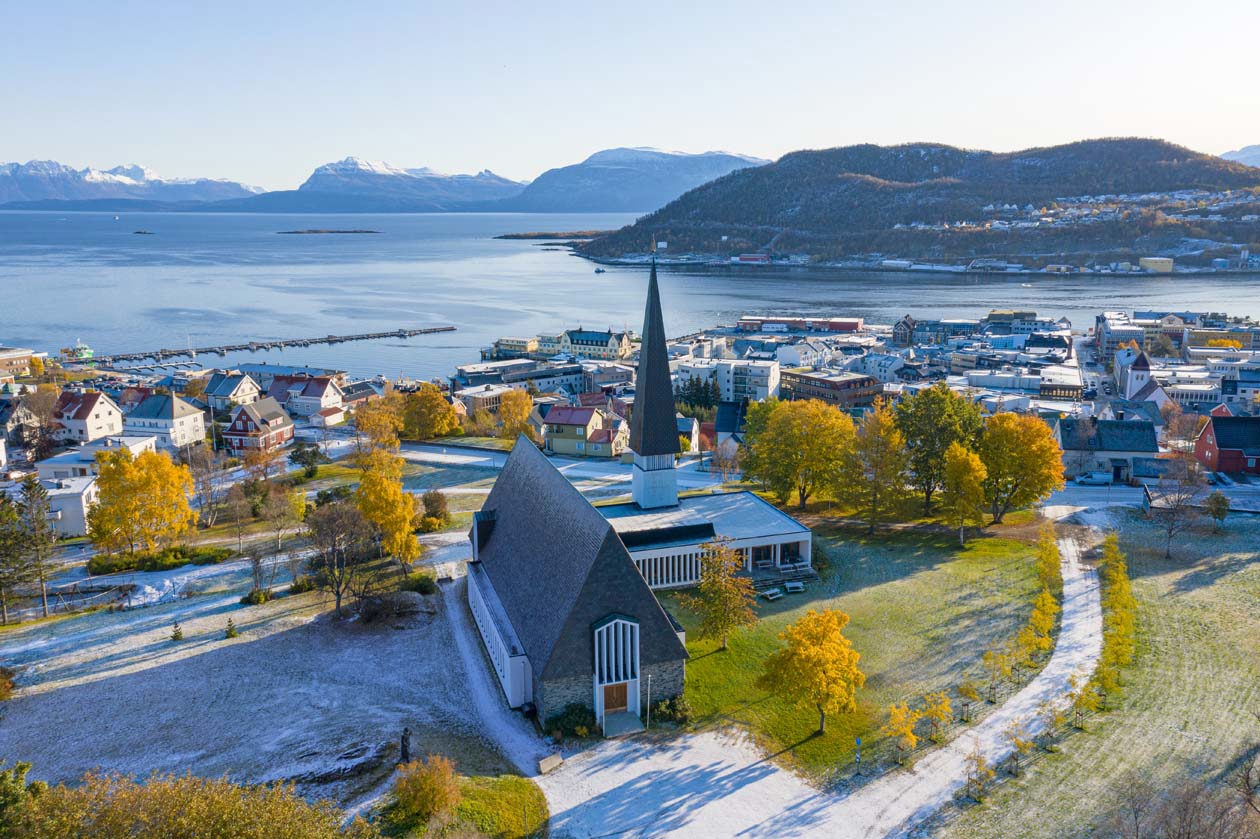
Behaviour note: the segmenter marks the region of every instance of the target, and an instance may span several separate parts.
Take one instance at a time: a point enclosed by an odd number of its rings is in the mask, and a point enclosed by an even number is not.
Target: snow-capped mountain
[[[213,201],[250,196],[262,192],[261,188],[246,186],[232,181],[212,179],[162,179],[146,167],[135,165],[118,166],[105,170],[91,168],[77,169],[55,161],[30,161],[26,163],[0,163],[0,204],[8,202],[56,200],[86,200],[108,198],[144,199],[166,201]]]
[[[1222,158],[1255,167],[1260,167],[1260,144],[1243,147],[1240,149],[1222,154]]]
[[[600,212],[653,210],[665,205],[689,190],[736,170],[763,165],[769,161],[747,156],[718,151],[693,154],[648,148],[613,148],[594,153],[581,163],[549,170],[532,182],[519,196],[500,202],[498,209],[531,212]]]
[[[484,170],[476,174],[443,174],[428,168],[401,168],[382,162],[349,157],[342,160],[319,166],[299,188],[299,192],[316,192],[331,195],[353,195],[414,202],[417,209],[452,209],[463,203],[494,200],[518,194],[525,185]]]

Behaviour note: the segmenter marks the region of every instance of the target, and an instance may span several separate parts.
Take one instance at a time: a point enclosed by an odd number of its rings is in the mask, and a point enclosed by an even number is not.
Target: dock
[[[162,364],[170,359],[195,358],[199,355],[214,355],[223,356],[229,353],[247,351],[251,352],[326,344],[394,338],[409,338],[423,335],[456,331],[455,325],[420,328],[401,328],[389,331],[346,335],[327,335],[321,337],[265,340],[200,347],[176,348],[134,352],[97,355],[83,361],[96,365],[111,366],[120,362],[142,361],[151,359],[159,364],[145,366],[179,366],[180,362]]]

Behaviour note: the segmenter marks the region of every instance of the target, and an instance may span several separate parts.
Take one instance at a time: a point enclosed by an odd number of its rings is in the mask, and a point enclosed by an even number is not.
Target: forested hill
[[[1260,187],[1260,170],[1161,141],[1148,139],[1102,139],[1008,153],[967,150],[936,144],[913,144],[890,147],[867,145],[794,152],[767,166],[740,170],[694,189],[623,230],[590,243],[582,249],[591,255],[609,256],[646,251],[653,236],[669,242],[670,253],[689,250],[719,252],[739,247],[761,247],[786,235],[799,243],[843,237],[855,244],[893,226],[982,220],[989,204],[1042,206],[1069,196],[1166,192],[1188,189],[1218,190]]]

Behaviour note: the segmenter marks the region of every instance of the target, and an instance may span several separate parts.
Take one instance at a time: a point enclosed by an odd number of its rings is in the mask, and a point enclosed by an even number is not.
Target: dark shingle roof
[[[1218,449],[1240,450],[1248,456],[1260,456],[1260,417],[1249,417],[1212,417],[1211,422]]]
[[[686,653],[665,614],[611,525],[527,439],[519,438],[477,518],[482,524],[478,557],[540,680],[591,674],[593,663],[591,626],[614,612],[639,621],[641,659],[644,664],[685,659]]]
[[[1071,451],[1121,451],[1158,452],[1158,445],[1153,423],[1143,420],[1105,420],[1066,418],[1059,420],[1059,435],[1063,449]]]
[[[136,406],[128,416],[129,419],[171,420],[194,415],[200,413],[193,405],[179,398],[170,395],[154,394],[146,397]]]
[[[653,262],[649,280],[642,341],[636,381],[635,399],[631,419],[631,450],[642,456],[675,454],[680,451],[675,418],[675,408],[655,263]]]

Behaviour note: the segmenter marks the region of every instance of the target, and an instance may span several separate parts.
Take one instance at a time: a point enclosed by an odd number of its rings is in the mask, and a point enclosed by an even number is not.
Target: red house
[[[1260,416],[1211,416],[1197,438],[1195,445],[1195,456],[1208,470],[1228,473],[1243,473],[1260,474]]]
[[[269,451],[286,445],[294,437],[294,426],[290,417],[274,398],[268,397],[252,403],[237,406],[226,429],[222,433],[224,444],[234,454],[242,454],[247,451],[260,449]]]

